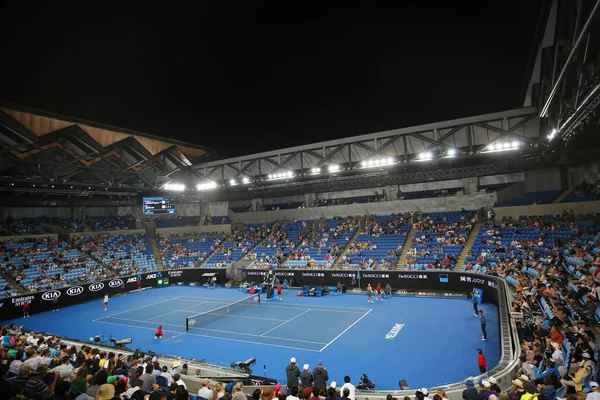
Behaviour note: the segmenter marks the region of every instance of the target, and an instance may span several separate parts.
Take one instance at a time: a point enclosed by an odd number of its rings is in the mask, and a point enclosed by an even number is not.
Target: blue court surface
[[[474,317],[471,300],[403,297],[397,297],[373,304],[368,304],[366,295],[345,294],[341,296],[297,297],[296,291],[286,290],[282,301],[262,301],[234,313],[223,313],[215,320],[185,332],[185,317],[216,309],[249,296],[235,289],[208,289],[197,287],[172,286],[167,288],[151,289],[111,298],[109,310],[104,313],[100,300],[11,321],[29,328],[86,340],[95,335],[118,339],[133,337],[132,349],[151,350],[159,354],[183,356],[187,358],[205,359],[210,363],[228,366],[234,361],[244,361],[251,357],[257,358],[252,373],[259,375],[266,374],[285,383],[285,368],[291,357],[296,357],[300,366],[306,363],[312,368],[322,359],[329,372],[330,381],[342,382],[346,373],[356,383],[364,372],[376,383],[376,389],[399,389],[399,379],[405,379],[411,388],[430,387],[454,382],[479,374],[476,348],[483,348],[490,368],[499,361],[499,338],[497,308],[491,304],[481,305],[488,319],[488,341],[482,341],[479,319]],[[154,340],[154,332],[159,325],[163,326],[165,339]]]

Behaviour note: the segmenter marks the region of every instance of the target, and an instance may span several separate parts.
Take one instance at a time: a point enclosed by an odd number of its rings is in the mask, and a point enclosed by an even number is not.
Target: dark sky
[[[105,6],[106,2],[73,2],[74,6],[64,7],[55,1],[38,8],[25,1],[3,6],[1,30],[3,41],[0,69],[0,99],[57,113],[213,147],[224,157],[234,156],[520,107],[522,102],[520,93],[541,0],[517,0],[462,2],[410,1],[350,1],[294,2],[288,1],[196,2],[195,8],[178,8],[174,1],[156,8],[128,6],[126,1],[114,8]]]

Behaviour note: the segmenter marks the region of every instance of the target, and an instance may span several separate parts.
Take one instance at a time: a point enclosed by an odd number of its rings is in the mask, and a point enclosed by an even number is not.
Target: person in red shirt
[[[478,353],[479,353],[478,358],[478,363],[480,371],[482,374],[486,372],[487,372],[487,365],[485,357],[483,353],[482,349],[477,349]]]
[[[24,318],[31,316],[29,315],[30,309],[30,305],[29,303],[25,303],[23,306]]]
[[[382,287],[380,283],[379,282],[377,286],[376,287],[377,296],[376,294],[376,300],[381,300],[383,303],[382,292]]]
[[[160,339],[164,338],[163,333],[163,331],[162,326],[159,326],[156,331],[155,334],[155,339]]]
[[[277,288],[277,292],[278,300],[282,300],[282,288],[281,284],[278,284]]]

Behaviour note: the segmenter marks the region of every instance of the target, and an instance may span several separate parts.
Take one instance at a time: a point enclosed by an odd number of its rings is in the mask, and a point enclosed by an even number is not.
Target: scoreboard
[[[146,215],[174,214],[176,214],[176,206],[173,198],[167,197],[143,197],[143,214]]]

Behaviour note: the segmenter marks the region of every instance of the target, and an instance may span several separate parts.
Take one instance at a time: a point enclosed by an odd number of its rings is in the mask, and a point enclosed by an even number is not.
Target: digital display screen
[[[445,283],[449,282],[448,281],[448,275],[446,274],[440,274],[439,277],[439,281]]]
[[[172,198],[168,197],[143,197],[143,214],[146,215],[176,214],[176,206]]]

